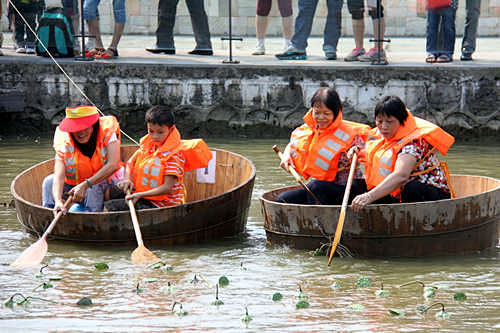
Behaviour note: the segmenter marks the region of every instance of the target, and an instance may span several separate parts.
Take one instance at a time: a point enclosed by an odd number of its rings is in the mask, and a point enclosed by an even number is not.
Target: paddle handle
[[[328,263],[328,267],[333,259],[333,255],[335,252],[337,247],[340,240],[343,228],[348,201],[356,168],[357,160],[357,155],[355,152],[353,155],[345,191],[342,203],[341,210],[335,234],[330,253]]]
[[[137,241],[139,247],[144,245],[143,244],[142,235],[140,230],[140,226],[138,220],[133,200],[127,200],[134,229]],[[126,194],[130,194],[130,190],[128,190]]]
[[[290,172],[295,179],[311,196],[315,201],[316,204],[320,205],[321,203],[320,201],[314,194],[307,186],[303,181],[301,177],[292,165],[289,165],[289,168]],[[280,159],[281,160],[283,160],[283,156],[276,144],[272,147],[275,152],[276,152]]]
[[[46,239],[55,226],[56,224],[63,215],[63,211],[62,210],[58,212],[57,211],[56,215],[44,233],[41,238],[42,239]],[[73,201],[73,197],[74,196],[70,195],[64,204],[64,209],[67,209]]]

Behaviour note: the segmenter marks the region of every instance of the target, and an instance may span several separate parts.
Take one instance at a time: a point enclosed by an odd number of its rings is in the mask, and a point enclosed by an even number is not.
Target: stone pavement
[[[176,49],[176,55],[156,55],[146,52],[144,48],[154,45],[155,37],[150,35],[124,35],[119,45],[120,58],[108,60],[98,60],[99,62],[136,63],[156,63],[202,65],[222,65],[222,61],[229,58],[229,42],[221,40],[220,36],[212,36],[214,56],[195,56],[187,54],[195,47],[194,37],[184,35],[175,37]],[[270,37],[266,39],[266,55],[254,57],[251,53],[256,43],[255,37],[244,37],[243,41],[233,41],[233,59],[240,61],[240,65],[261,66],[288,66],[292,65],[309,66],[318,66],[371,67],[371,63],[349,62],[342,61],[343,56],[347,55],[354,46],[354,40],[350,37],[341,38],[338,47],[338,61],[326,61],[322,49],[322,38],[310,37],[307,51],[309,59],[300,61],[281,61],[276,59],[274,55],[283,51],[282,41],[281,37]],[[477,41],[477,50],[473,57],[474,61],[464,62],[459,60],[460,54],[461,38],[456,38],[454,62],[446,64],[426,64],[424,60],[426,55],[425,48],[425,38],[419,37],[398,38],[393,38],[391,43],[386,44],[389,66],[420,67],[450,66],[479,67],[500,67],[500,38],[481,37]],[[4,44],[2,50],[5,56],[2,62],[8,61],[9,56],[26,58],[27,57],[38,58],[31,55],[21,55],[14,53],[11,33],[4,33]],[[111,39],[110,35],[103,36],[105,45],[108,45]],[[367,49],[372,45],[367,37],[364,44]]]

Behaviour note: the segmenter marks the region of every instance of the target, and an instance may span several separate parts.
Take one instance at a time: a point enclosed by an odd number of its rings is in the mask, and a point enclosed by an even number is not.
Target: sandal
[[[93,49],[85,51],[85,57],[94,57],[103,52],[105,52],[105,49],[103,48],[93,48]]]
[[[439,56],[436,60],[437,63],[447,63],[452,61],[451,57],[445,54],[443,54]]]
[[[426,63],[432,63],[436,62],[436,56],[433,54],[428,54],[425,60]]]
[[[117,50],[112,48],[108,48],[103,52],[95,56],[96,59],[109,59],[114,58],[119,56]]]

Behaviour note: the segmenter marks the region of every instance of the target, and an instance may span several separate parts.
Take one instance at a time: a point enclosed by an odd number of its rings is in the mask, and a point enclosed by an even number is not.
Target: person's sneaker
[[[265,53],[265,48],[264,44],[262,44],[258,43],[252,53],[252,55],[264,55]]]
[[[348,55],[344,57],[344,61],[359,61],[359,57],[364,55],[366,52],[364,48],[354,48]]]
[[[275,55],[277,59],[282,60],[306,60],[307,58],[306,53],[304,52],[288,51],[283,52],[285,53],[277,54]]]
[[[337,58],[337,56],[335,52],[328,52],[326,53],[325,54],[326,60],[336,60]]]
[[[3,56],[3,53],[0,49],[0,56]]]
[[[26,47],[25,50],[26,54],[35,54],[35,48],[33,47]]]
[[[15,52],[18,53],[26,53],[26,49],[22,46],[21,46],[17,48]]]
[[[380,56],[379,58],[379,54],[376,48],[372,48],[365,54],[361,56],[359,56],[359,61],[364,62],[371,62],[380,60],[382,62],[386,61],[386,58],[385,51],[381,49]]]
[[[208,49],[195,49],[189,52],[188,53],[188,54],[195,55],[211,56],[213,55],[213,51]]]
[[[471,61],[473,60],[472,55],[472,54],[467,53],[463,53],[460,58],[461,61]]]

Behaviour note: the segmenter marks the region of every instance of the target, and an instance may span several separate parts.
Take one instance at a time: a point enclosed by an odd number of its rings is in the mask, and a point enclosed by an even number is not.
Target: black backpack
[[[41,41],[52,55],[54,57],[74,57],[74,50],[73,46],[74,40],[71,31],[69,23],[67,19],[62,12],[61,8],[50,8],[43,13],[40,19],[38,28],[37,29],[37,34],[39,41],[37,39],[35,46],[36,54],[47,57],[49,56],[47,52],[40,42]]]

